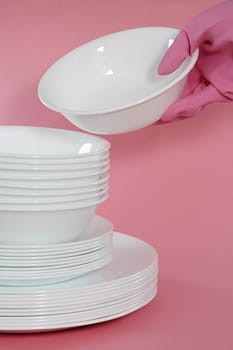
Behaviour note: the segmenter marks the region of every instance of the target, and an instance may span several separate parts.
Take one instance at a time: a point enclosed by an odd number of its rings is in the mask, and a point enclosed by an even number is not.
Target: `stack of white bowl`
[[[100,138],[82,133],[65,130],[35,127],[13,126],[0,126],[0,248],[2,247],[2,254],[12,252],[20,251],[20,246],[59,245],[75,242],[83,235],[94,218],[97,206],[108,198],[109,158],[110,143]],[[20,271],[25,277],[25,269],[34,267],[29,264],[30,258],[27,265],[18,270],[16,266],[1,266],[0,273],[0,282],[10,274],[20,277]],[[45,271],[49,278],[57,276],[51,270],[43,265]],[[109,258],[103,259],[100,253],[102,263],[95,265],[100,267],[109,261]],[[33,276],[38,276],[39,280],[44,280],[43,272],[39,277],[38,268]],[[89,269],[84,269],[84,272],[92,270],[91,264]],[[105,255],[110,255],[109,250]],[[31,273],[27,276],[32,277]]]

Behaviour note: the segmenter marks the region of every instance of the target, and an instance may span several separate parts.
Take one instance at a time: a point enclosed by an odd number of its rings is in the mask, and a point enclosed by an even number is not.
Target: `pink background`
[[[195,119],[176,122],[168,125],[154,126],[126,135],[108,137],[112,144],[111,188],[110,199],[100,208],[99,213],[111,219],[116,229],[144,239],[155,246],[160,255],[160,272],[159,295],[149,306],[127,317],[107,323],[58,333],[35,335],[0,335],[0,349],[54,349],[58,350],[89,349],[136,349],[183,350],[188,349],[233,350],[233,302],[232,255],[233,233],[233,104],[216,104],[208,107]],[[84,0],[16,0],[0,0],[0,112],[1,124],[25,124],[75,129],[62,116],[43,107],[37,97],[37,83],[42,74],[54,61],[67,52],[88,41],[111,32],[134,27],[147,26],[170,26],[181,27],[201,10],[218,2],[213,0]]]

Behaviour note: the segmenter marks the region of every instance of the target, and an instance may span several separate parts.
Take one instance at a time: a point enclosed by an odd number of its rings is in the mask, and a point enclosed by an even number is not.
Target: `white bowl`
[[[109,159],[110,154],[108,149],[107,151],[100,152],[93,156],[87,156],[77,157],[67,158],[69,157],[63,158],[46,158],[38,157],[40,158],[30,157],[9,156],[3,155],[2,158],[0,153],[0,163],[4,166],[31,166],[49,167],[68,168],[78,167],[80,165],[86,165],[104,161]]]
[[[101,189],[90,193],[74,194],[69,195],[45,196],[35,196],[25,195],[21,196],[17,195],[0,195],[0,205],[6,205],[23,204],[27,205],[36,204],[51,204],[64,203],[76,201],[81,201],[94,198],[95,199],[99,198],[108,193],[108,186],[106,186]]]
[[[97,176],[97,179],[100,174],[105,173],[109,170],[109,162],[106,162],[96,168],[88,169],[83,169],[72,171],[50,171],[46,170],[42,171],[36,170],[0,170],[0,179],[19,180],[31,180],[29,181],[44,180],[71,179],[75,179],[88,177],[93,176]]]
[[[164,54],[179,33],[178,29],[162,27],[146,27],[127,30],[111,34],[90,42],[72,51],[60,59],[48,69],[39,83],[38,94],[41,102],[51,109],[61,113],[73,124],[86,131],[101,134],[116,134],[136,130],[158,121],[167,107],[181,96],[187,79],[188,74],[196,62],[198,55],[197,49],[192,56],[187,58],[180,68],[173,73],[166,76],[160,76],[157,71],[158,66]]]
[[[78,188],[69,188],[67,189],[63,188],[56,189],[39,189],[7,187],[0,187],[0,199],[2,195],[3,196],[7,196],[12,197],[10,196],[21,197],[41,197],[48,196],[55,197],[59,196],[76,195],[82,195],[87,196],[85,195],[93,194],[104,189],[108,187],[108,179],[106,179],[106,181],[100,183],[92,186],[86,186]]]
[[[109,159],[109,155],[110,155],[109,151],[103,151],[105,152],[101,152],[94,156],[87,156],[68,158],[70,157],[62,158],[44,158],[40,157],[38,158],[32,157],[6,156],[2,156],[2,158],[0,154],[0,161],[1,163],[21,165],[23,166],[27,165],[31,166],[35,165],[44,166],[72,167],[76,167],[80,164],[90,164],[88,163],[103,161]]]
[[[106,172],[96,175],[85,177],[65,179],[37,180],[29,180],[23,179],[19,180],[15,179],[0,179],[0,187],[19,188],[44,190],[61,189],[81,188],[85,186],[93,186],[100,183],[105,182],[110,173]]]
[[[21,244],[26,245],[35,244],[56,244],[74,241],[84,232],[95,213],[96,205],[84,208],[62,210],[44,211],[34,211],[24,210],[22,206],[21,207],[22,211],[3,211],[0,207],[0,244]]]
[[[109,180],[109,176],[106,175],[97,181],[92,183],[88,185],[88,182],[81,182],[81,184],[75,180],[65,181],[61,181],[61,185],[59,186],[60,181],[50,182],[53,186],[41,186],[36,182],[31,182],[32,186],[30,186],[23,181],[18,181],[14,182],[10,181],[1,181],[0,183],[4,185],[0,187],[0,191],[4,192],[10,192],[22,194],[30,194],[32,193],[44,195],[57,195],[61,194],[63,195],[68,194],[88,192],[96,191],[96,189],[100,188],[108,184]],[[58,182],[58,185],[55,184]]]
[[[34,202],[23,203],[11,202],[5,203],[0,203],[0,211],[26,211],[30,212],[37,211],[47,211],[64,210],[82,208],[88,207],[93,205],[97,205],[102,202],[108,198],[108,190],[101,195],[92,196],[81,199],[72,200],[66,201],[65,200],[60,202],[55,200],[51,202],[47,203],[41,203],[36,201]]]
[[[102,197],[60,204],[34,205],[24,205],[20,204],[16,205],[0,205],[0,244],[29,245],[58,244],[76,241],[79,237],[87,229],[88,225],[93,218],[98,204],[107,199],[108,195],[103,195]]]
[[[11,171],[31,171],[36,172],[34,171],[41,172],[45,171],[53,172],[57,171],[61,172],[72,171],[77,171],[101,169],[105,165],[109,164],[109,155],[104,157],[98,161],[92,161],[80,162],[64,164],[59,164],[53,163],[47,164],[35,162],[29,163],[22,163],[3,161],[0,160],[0,170]]]
[[[80,255],[96,251],[97,250],[102,249],[106,246],[112,246],[113,232],[113,224],[108,220],[102,217],[95,215],[89,224],[87,229],[79,236],[78,240],[68,243],[61,244],[43,245],[20,245],[20,247],[17,245],[0,245],[0,259],[7,258],[11,259],[30,260],[36,259],[37,260],[56,259],[60,258],[62,259],[71,258],[77,255]]]
[[[101,138],[83,133],[74,131],[58,129],[26,126],[0,126],[0,157],[3,158],[10,159],[17,158],[21,160],[26,159],[61,159],[75,159],[90,156],[92,157],[109,150],[110,146],[109,142]]]

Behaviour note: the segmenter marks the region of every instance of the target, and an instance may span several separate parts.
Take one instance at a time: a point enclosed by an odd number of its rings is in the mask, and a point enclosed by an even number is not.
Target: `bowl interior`
[[[56,158],[57,157],[79,157],[97,154],[110,147],[108,142],[101,138],[84,133],[67,130],[49,128],[25,126],[0,126],[0,157],[8,156],[20,156],[43,157],[43,156]]]
[[[93,41],[80,47],[66,55],[55,63],[45,74],[42,78],[39,85],[39,96],[42,102],[50,108],[65,113],[73,112],[85,114],[102,113],[125,108],[136,104],[163,92],[168,88],[169,84],[174,84],[175,80],[179,79],[189,65],[192,58],[187,58],[180,68],[170,75],[164,76],[160,76],[157,72],[158,65],[162,57],[177,35],[179,31],[173,28],[151,27],[145,27],[128,30],[111,34]]]

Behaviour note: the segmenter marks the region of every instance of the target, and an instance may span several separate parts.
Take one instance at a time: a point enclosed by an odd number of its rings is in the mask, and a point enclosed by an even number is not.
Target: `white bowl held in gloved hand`
[[[198,57],[198,48],[191,57],[187,57],[182,65],[174,73],[164,76],[159,75],[157,69],[164,54],[179,33],[178,29],[162,27],[146,27],[123,31],[111,34],[90,42],[67,54],[50,67],[40,81],[38,90],[39,98],[48,108],[60,112],[73,124],[86,131],[98,134],[115,134],[127,132],[142,128],[159,120],[164,111],[181,96],[186,83],[188,74],[195,64]]]

